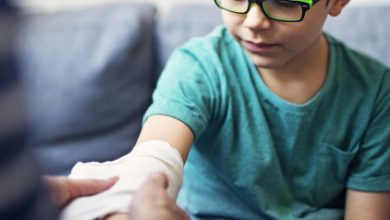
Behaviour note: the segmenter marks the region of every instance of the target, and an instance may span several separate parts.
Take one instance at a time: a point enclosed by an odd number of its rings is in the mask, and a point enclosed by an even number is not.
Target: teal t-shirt
[[[196,138],[191,149],[184,171],[184,182],[177,201],[196,219],[341,219],[344,212],[345,192],[347,188],[365,191],[390,191],[390,70],[382,64],[349,48],[327,34],[330,53],[327,79],[320,91],[310,100],[303,105],[291,103],[279,97],[266,87],[257,70],[244,51],[225,28],[221,26],[206,37],[194,39],[175,51],[164,69],[153,96],[153,103],[145,115],[145,119],[154,114],[166,115],[179,119],[191,128]]]

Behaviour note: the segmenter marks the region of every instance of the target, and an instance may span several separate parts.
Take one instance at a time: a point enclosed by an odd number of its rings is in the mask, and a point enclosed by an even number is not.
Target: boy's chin
[[[284,68],[282,67],[286,64],[283,59],[272,57],[260,57],[255,55],[249,54],[250,59],[257,69],[273,69]]]
[[[278,61],[272,60],[259,60],[253,61],[252,59],[252,61],[258,70],[261,69],[278,69],[282,67],[283,67],[283,63],[281,63],[279,59]]]

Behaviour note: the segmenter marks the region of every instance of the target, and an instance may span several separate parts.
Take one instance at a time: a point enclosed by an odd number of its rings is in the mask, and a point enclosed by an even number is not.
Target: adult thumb
[[[167,189],[169,184],[168,180],[167,175],[161,172],[154,172],[156,173],[152,173],[148,178],[146,182],[146,184],[155,185],[153,186],[164,187],[162,188]]]

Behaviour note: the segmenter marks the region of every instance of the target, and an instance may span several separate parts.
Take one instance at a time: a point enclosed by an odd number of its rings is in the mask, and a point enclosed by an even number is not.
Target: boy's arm
[[[357,191],[349,189],[347,191],[347,195],[345,217],[346,220],[364,220],[368,219],[373,220],[390,220],[390,192],[367,192]]]
[[[176,148],[179,152],[183,160],[186,161],[190,148],[194,138],[193,134],[190,128],[186,125],[180,121],[174,118],[167,116],[160,115],[156,115],[148,118],[143,127],[136,144],[151,140],[160,140],[168,142],[171,146]],[[112,214],[103,219],[107,220],[124,220],[129,219],[128,214],[122,213],[115,213],[117,214]],[[166,220],[162,215],[161,220]],[[166,212],[173,211],[168,209],[167,209]],[[152,210],[146,210],[149,212]],[[146,211],[144,210],[138,210],[141,211]]]
[[[168,142],[171,146],[176,148],[179,152],[184,162],[186,161],[194,136],[190,128],[182,122],[174,118],[167,116],[159,115],[155,115],[149,117],[146,121],[142,129],[136,144],[151,140],[160,140]]]

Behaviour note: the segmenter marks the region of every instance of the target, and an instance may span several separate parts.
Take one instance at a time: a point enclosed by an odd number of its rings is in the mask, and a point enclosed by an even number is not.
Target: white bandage
[[[84,179],[89,178],[106,179],[113,176],[119,176],[119,181],[113,187],[106,191],[97,195],[76,199],[63,209],[60,218],[62,220],[88,220],[95,219],[114,212],[128,212],[132,198],[135,192],[151,173],[160,171],[166,174],[168,178],[169,184],[167,191],[170,196],[175,200],[182,181],[183,161],[178,151],[167,143],[162,141],[148,141],[136,146],[135,146],[131,153],[114,161],[101,163],[97,162],[81,163],[77,163],[73,168],[69,177],[76,179]]]

